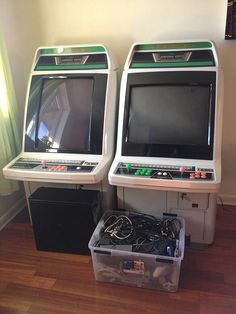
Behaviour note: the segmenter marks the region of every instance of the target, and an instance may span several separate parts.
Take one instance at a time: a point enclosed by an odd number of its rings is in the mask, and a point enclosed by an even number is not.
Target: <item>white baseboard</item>
[[[223,204],[228,205],[236,205],[236,195],[224,194],[219,194],[219,198],[222,200]],[[218,202],[219,204],[222,202]]]
[[[25,197],[21,197],[20,199],[16,201],[14,205],[10,208],[1,216],[0,217],[0,230],[2,230],[16,215],[24,209],[27,205]]]

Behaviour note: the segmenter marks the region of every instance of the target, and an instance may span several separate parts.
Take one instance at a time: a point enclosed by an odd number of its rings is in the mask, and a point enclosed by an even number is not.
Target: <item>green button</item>
[[[125,167],[127,171],[130,171],[131,167],[131,165],[132,164],[129,163],[125,164]]]
[[[144,175],[146,171],[145,169],[141,169],[140,172],[141,175]]]

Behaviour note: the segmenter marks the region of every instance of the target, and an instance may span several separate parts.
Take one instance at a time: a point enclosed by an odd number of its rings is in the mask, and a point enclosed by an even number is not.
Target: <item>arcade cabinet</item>
[[[131,48],[126,61],[122,77],[120,95],[117,147],[116,155],[109,172],[109,180],[110,184],[117,186],[118,207],[130,210],[135,210],[156,215],[164,213],[181,215],[186,221],[186,233],[190,238],[192,243],[207,245],[211,244],[214,239],[216,212],[216,200],[221,181],[221,149],[223,84],[222,73],[214,43],[208,41],[199,41],[140,43],[136,43]]]
[[[36,51],[29,80],[26,99],[22,152],[2,170],[6,178],[24,181],[24,185],[34,229],[37,234],[38,247],[43,247],[46,240],[43,229],[48,228],[47,238],[58,238],[60,243],[67,235],[69,230],[74,230],[78,241],[78,229],[85,231],[92,229],[83,226],[87,226],[87,219],[91,219],[91,224],[96,225],[95,216],[98,214],[87,212],[94,210],[94,205],[99,203],[102,210],[112,207],[114,197],[113,188],[108,183],[107,177],[114,151],[114,136],[116,120],[117,68],[112,56],[105,45],[91,45],[41,47]],[[44,247],[50,250],[66,250],[74,245],[65,245],[65,249],[57,246],[54,241]],[[86,239],[90,240],[91,232]],[[80,221],[78,226],[75,221]]]

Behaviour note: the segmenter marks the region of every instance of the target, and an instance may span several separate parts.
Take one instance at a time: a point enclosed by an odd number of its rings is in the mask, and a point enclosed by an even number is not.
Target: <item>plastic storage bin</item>
[[[177,292],[181,265],[181,262],[184,256],[185,236],[185,221],[180,217],[176,217],[180,223],[181,228],[179,234],[179,242],[178,249],[179,253],[177,257],[135,252],[131,251],[131,246],[114,246],[105,245],[102,247],[97,245],[98,242],[101,236],[101,232],[104,228],[104,224],[111,215],[126,215],[129,217],[134,212],[112,211],[108,211],[103,216],[99,222],[89,242],[89,248],[91,252],[94,272],[96,280],[106,282],[146,288],[159,289],[171,292]],[[156,218],[164,219],[169,218],[164,216]]]

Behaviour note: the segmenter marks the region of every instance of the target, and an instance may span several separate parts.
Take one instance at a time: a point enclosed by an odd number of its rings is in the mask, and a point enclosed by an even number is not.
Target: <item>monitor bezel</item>
[[[216,72],[212,71],[167,71],[163,72],[129,73],[127,77],[124,106],[123,126],[122,135],[122,155],[125,156],[151,157],[174,158],[194,159],[211,160],[213,159],[214,140],[215,114],[216,84]],[[131,96],[131,91],[132,87],[154,86],[155,85],[183,85],[196,86],[200,85],[209,86],[210,90],[210,101],[209,105],[210,111],[208,123],[210,127],[209,144],[201,146],[193,145],[162,144],[146,144],[132,143],[127,141],[127,137],[129,125],[129,116]]]
[[[29,92],[28,103],[27,107],[24,139],[24,152],[56,153],[77,154],[84,154],[101,155],[103,147],[103,133],[104,121],[105,107],[107,84],[107,74],[101,73],[77,73],[75,74],[53,74],[33,75],[30,83]],[[42,93],[43,89],[44,81],[50,79],[68,79],[92,79],[94,83],[93,87],[92,104],[93,109],[92,114],[91,131],[90,150],[83,150],[79,149],[75,150],[63,150],[59,148],[55,150],[45,149],[37,145],[38,141],[37,137],[38,129],[38,122],[41,104]],[[36,108],[32,111],[36,113],[36,125],[35,136],[34,141],[30,141],[26,131],[30,120],[30,115],[32,118],[31,107],[33,106]],[[31,96],[34,92],[34,97]]]

